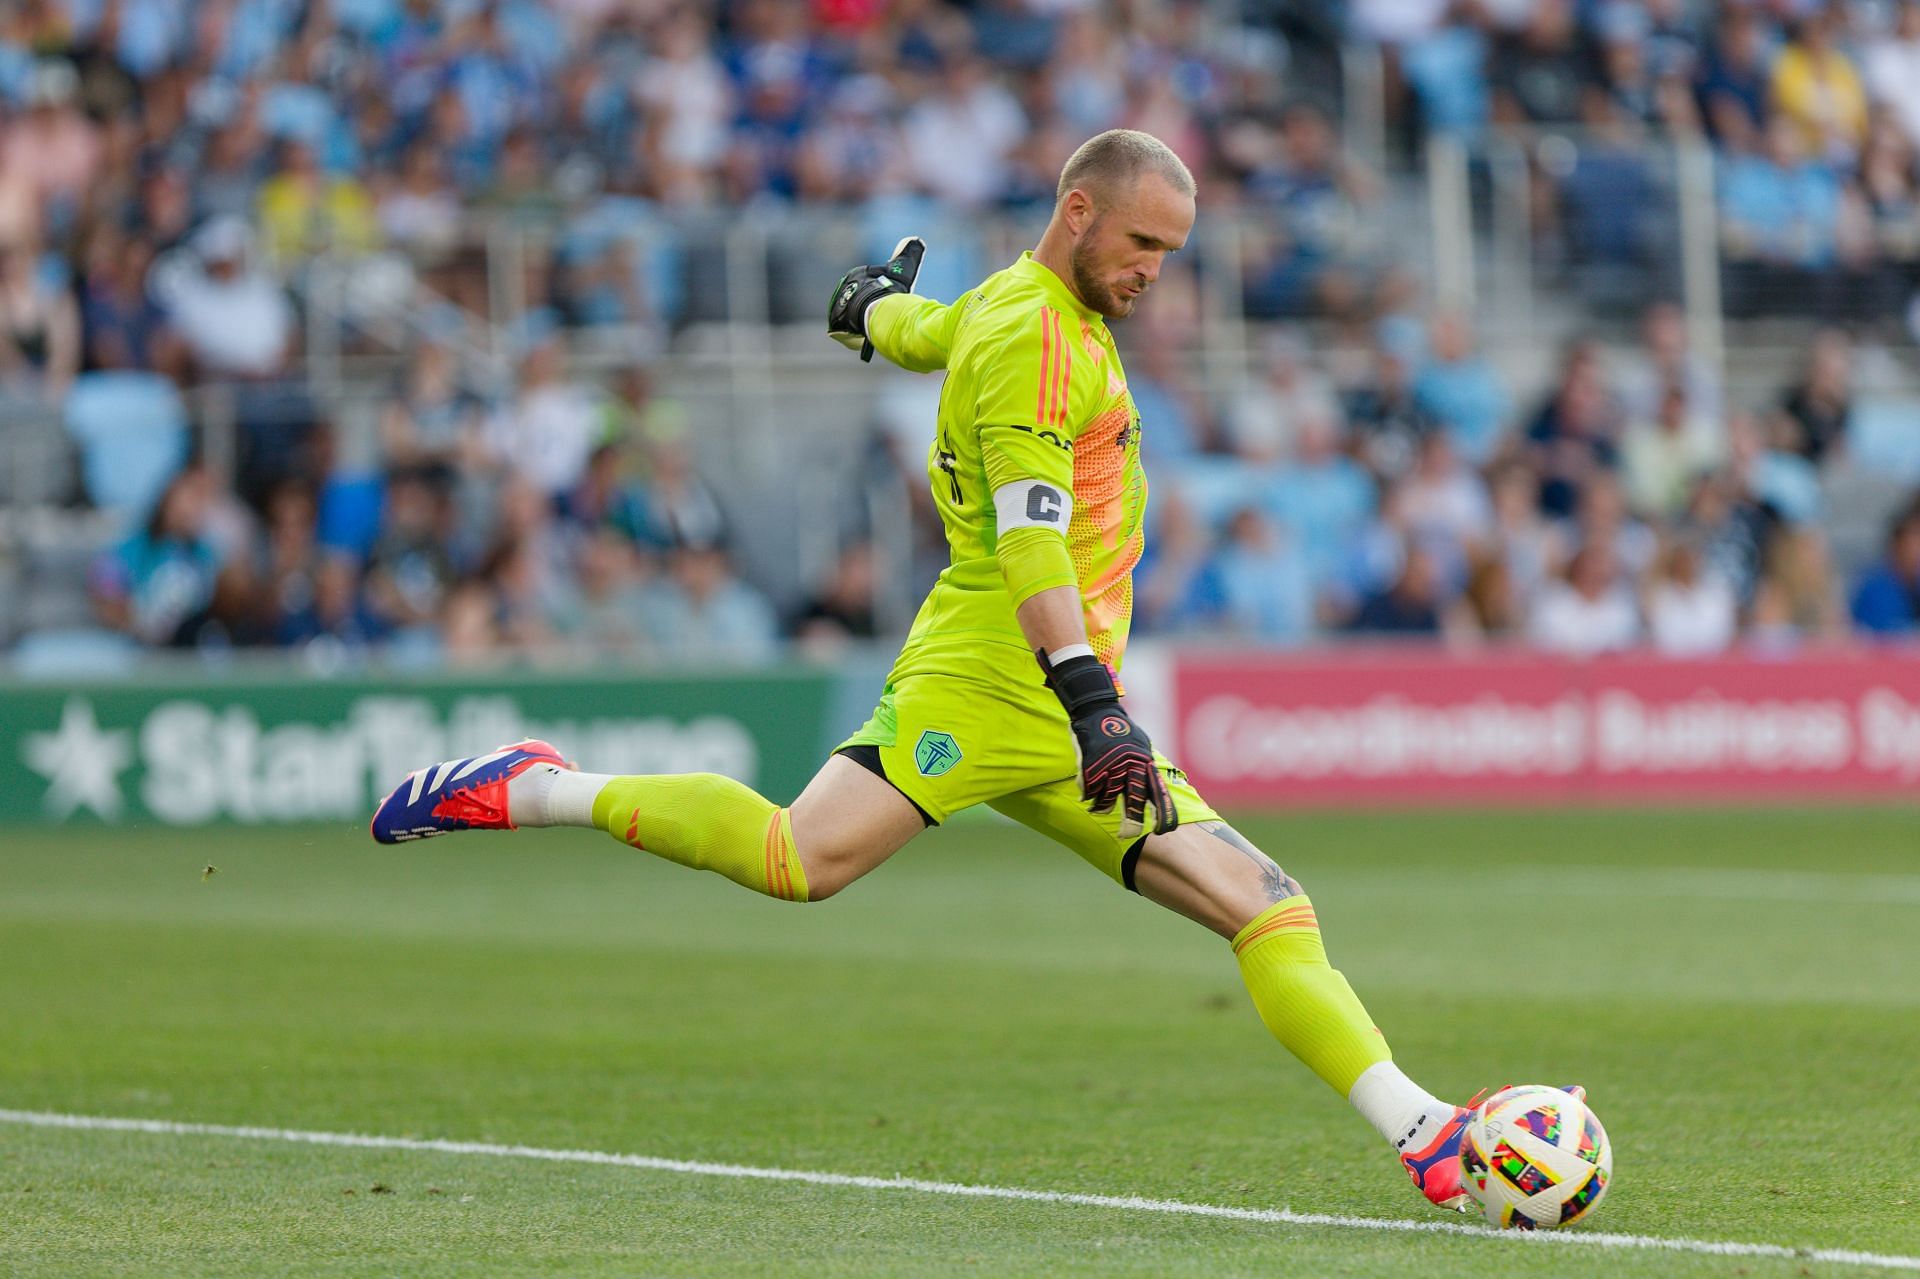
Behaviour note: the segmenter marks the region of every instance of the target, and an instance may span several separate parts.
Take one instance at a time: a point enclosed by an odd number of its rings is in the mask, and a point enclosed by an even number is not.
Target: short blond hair
[[[1103,194],[1148,172],[1156,173],[1183,195],[1193,196],[1197,189],[1189,169],[1169,147],[1149,133],[1127,129],[1112,129],[1094,136],[1078,147],[1062,169],[1056,193],[1057,203],[1075,188]]]

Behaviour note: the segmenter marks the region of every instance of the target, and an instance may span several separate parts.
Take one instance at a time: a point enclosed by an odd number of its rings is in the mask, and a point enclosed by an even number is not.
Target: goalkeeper
[[[823,901],[882,863],[923,829],[981,802],[1069,847],[1112,879],[1228,938],[1258,1013],[1280,1042],[1357,1108],[1394,1147],[1417,1188],[1440,1207],[1465,1207],[1456,1157],[1465,1111],[1427,1094],[1394,1065],[1386,1042],[1324,950],[1314,908],[1297,882],[1217,816],[1128,715],[1117,679],[1126,645],[1147,497],[1138,420],[1108,322],[1126,317],[1189,235],[1195,216],[1195,183],[1180,159],[1151,135],[1115,129],[1082,144],[1061,172],[1054,214],[1037,248],[947,306],[910,293],[925,246],[906,240],[890,262],[850,271],[829,302],[832,337],[912,371],[947,373],[927,468],[952,557],[917,616],[871,718],[833,754],[790,808],[719,775],[609,776],[575,771],[547,743],[531,742],[415,772],[378,809],[372,833],[387,842],[472,828],[594,826],[631,845],[788,901]]]

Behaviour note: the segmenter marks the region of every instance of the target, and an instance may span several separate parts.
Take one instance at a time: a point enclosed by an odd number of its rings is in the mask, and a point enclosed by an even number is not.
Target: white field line
[[[1920,1271],[1920,1257],[1742,1242],[1699,1240],[1577,1230],[1565,1232],[1502,1232],[1455,1222],[1388,1219],[1273,1209],[1255,1209],[1129,1196],[1113,1196],[941,1182],[910,1178],[866,1176],[671,1159],[639,1155],[489,1143],[208,1124],[0,1109],[0,1123],[55,1128],[230,1138],[287,1143],[617,1166],[667,1173],[1037,1203],[1218,1218],[1274,1224],[1473,1237],[1490,1243],[1675,1252],[1719,1256],[1791,1259],[1901,1271]]]

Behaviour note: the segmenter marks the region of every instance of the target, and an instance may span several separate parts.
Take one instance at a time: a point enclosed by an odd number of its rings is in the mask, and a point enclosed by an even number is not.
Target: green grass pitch
[[[356,829],[6,833],[0,841],[0,1108],[468,1140],[1399,1219],[1429,1217],[1372,1131],[1266,1036],[1220,940],[1112,887],[1069,855],[1014,827],[976,822],[929,834],[866,882],[819,908],[773,903],[579,831],[470,836],[381,850]],[[1835,811],[1317,815],[1241,822],[1313,895],[1331,949],[1415,1076],[1452,1097],[1508,1081],[1584,1081],[1615,1142],[1617,1182],[1593,1230],[1920,1255],[1920,811]],[[505,1274],[1776,1275],[1879,1273],[1804,1259],[1692,1256],[1201,1218],[509,1159],[0,1124],[0,1271],[10,1275]]]

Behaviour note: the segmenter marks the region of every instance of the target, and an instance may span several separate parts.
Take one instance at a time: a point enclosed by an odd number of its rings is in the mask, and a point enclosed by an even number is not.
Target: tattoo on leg
[[[1253,845],[1225,822],[1215,821],[1200,824],[1200,828],[1227,844],[1256,865],[1261,875],[1263,888],[1270,902],[1277,902],[1303,892],[1301,886],[1289,876],[1268,856]]]

